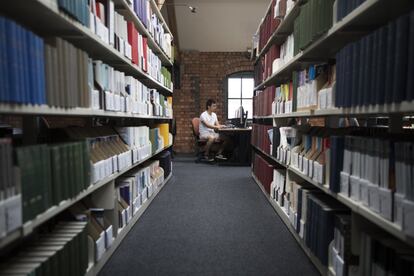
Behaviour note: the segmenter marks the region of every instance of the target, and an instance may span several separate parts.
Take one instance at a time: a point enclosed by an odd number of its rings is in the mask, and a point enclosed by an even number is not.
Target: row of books
[[[15,172],[15,168],[13,158],[13,150],[12,139],[8,138],[0,138],[0,177],[1,175],[0,184],[0,239],[21,226],[22,222],[22,210],[21,195]]]
[[[351,225],[352,218],[350,214],[336,214],[334,222],[334,238],[329,248],[329,266],[335,273],[335,275],[350,275],[354,272],[358,262],[358,257],[352,254],[351,247],[352,223]]]
[[[255,153],[254,153],[252,157],[252,162],[253,168],[252,170],[254,175],[256,176],[263,186],[264,190],[269,194],[270,192],[270,188],[273,177],[273,169],[272,165],[267,162],[263,157]]]
[[[111,45],[131,60],[131,47],[133,47],[130,40],[128,44],[127,22],[120,13],[117,13],[114,1],[110,0],[100,0],[80,1],[75,4],[70,1],[63,0],[58,3],[60,8],[63,12],[67,13],[89,28],[107,44]],[[153,37],[156,43],[160,45],[168,57],[172,58],[172,38],[170,34],[165,34],[163,25],[151,8],[148,0],[137,0],[130,3],[132,9]],[[128,24],[132,24],[130,21]]]
[[[271,185],[270,198],[275,201],[285,213],[293,227],[296,231],[300,238],[302,238],[305,244],[320,261],[324,266],[328,266],[328,262],[330,253],[329,246],[334,239],[336,226],[338,229],[339,223],[335,220],[340,220],[342,216],[346,216],[350,217],[348,209],[330,196],[322,193],[322,192],[306,182],[302,183],[297,183],[286,177],[286,170],[275,169],[273,173],[273,181]]]
[[[114,220],[115,212],[115,200],[109,200],[114,199],[115,193],[113,186],[105,186],[105,192],[98,192],[82,199],[82,200],[73,205],[62,214],[61,217],[67,220],[74,220],[83,222],[87,222],[87,232],[88,244],[86,250],[82,253],[84,254],[83,258],[87,258],[89,267],[90,266],[99,261],[107,250],[111,247],[118,233],[117,224]]]
[[[336,11],[335,10],[334,13],[336,12],[336,15],[337,21],[339,21],[343,19],[344,17],[350,13],[355,9],[365,2],[365,0],[355,0],[351,1],[343,0],[336,0]]]
[[[286,11],[286,0],[273,0],[266,15],[262,20],[258,33],[259,34],[258,43],[258,47],[257,51],[260,52],[264,47],[267,43],[272,34],[275,32],[281,21],[285,15]]]
[[[0,265],[0,275],[43,275],[47,276],[58,275],[70,276],[71,275],[84,275],[88,267],[88,249],[87,222],[60,222],[49,232],[40,234],[38,238],[28,243],[24,248],[16,250],[11,256],[3,259]]]
[[[390,135],[383,129],[376,129],[353,127],[333,129],[321,127],[273,127],[271,153],[280,162],[287,165],[321,185],[326,185],[333,193],[339,193],[368,208],[373,212],[394,223],[410,236],[414,236],[412,223],[413,193],[410,187],[413,162],[409,156],[413,152],[411,143],[405,142],[403,136]],[[408,139],[413,135],[408,132],[403,135]]]
[[[300,6],[300,13],[295,20],[294,25],[294,53],[295,55],[299,53],[299,51],[305,49],[310,43],[314,41],[324,33],[329,30],[333,23],[333,8],[334,0],[309,0]]]
[[[346,46],[337,53],[337,85],[335,103],[336,107],[346,107],[379,104],[399,103],[403,101],[410,101],[414,99],[414,81],[412,77],[414,70],[414,10],[409,13],[403,15],[359,40]]]
[[[153,109],[150,105],[149,89],[137,80],[120,72],[98,60],[92,61],[85,52],[75,47],[65,40],[58,38],[48,38],[46,42],[7,18],[0,17],[0,33],[3,37],[7,35],[10,39],[1,40],[2,52],[0,82],[1,87],[0,102],[43,104],[59,107],[79,107],[137,113],[151,116]],[[163,67],[158,69],[158,79],[171,86],[171,74]],[[166,106],[166,98],[157,96],[158,104]],[[128,89],[135,84],[137,89]],[[169,113],[165,109],[162,113]],[[153,93],[159,93],[153,89]],[[130,95],[135,92],[139,94]]]
[[[151,162],[144,168],[134,170],[127,173],[122,177],[117,179],[116,183],[117,185],[118,213],[118,229],[121,229],[128,224],[132,217],[138,211],[140,207],[147,199],[151,198],[154,193],[164,181],[164,170],[160,166],[158,160]]]
[[[276,87],[274,86],[270,86],[261,91],[256,91],[256,95],[253,98],[253,115],[256,116],[267,116],[272,114],[272,102],[274,101],[276,92]]]
[[[44,42],[40,37],[11,20],[0,15],[0,102],[6,102],[44,104],[46,101],[45,89],[44,60],[43,56],[44,48]]]
[[[293,91],[294,87],[293,86],[293,82],[289,82],[289,83],[282,84],[276,88],[275,98],[272,104],[272,114],[280,114],[289,113],[293,112]]]
[[[333,107],[334,101],[335,99],[333,90],[335,91],[334,87],[336,83],[336,74],[335,67],[327,64],[322,64],[317,66],[313,65],[304,70],[293,73],[293,81],[296,85],[295,89],[296,93],[295,98],[296,110],[325,109]]]
[[[89,150],[87,144],[80,142],[51,145],[37,145],[20,147],[16,148],[16,165],[18,168],[18,178],[20,182],[22,198],[22,204],[23,222],[27,222],[48,209],[52,206],[57,205],[62,201],[73,197],[90,185],[89,164]]]
[[[360,256],[360,271],[361,275],[394,275],[398,276],[411,275],[414,273],[414,262],[412,257],[414,254],[413,248],[402,242],[384,235],[376,233],[369,233],[364,230],[361,234],[360,243],[359,243],[361,255]]]
[[[270,148],[271,142],[269,138],[273,133],[271,125],[256,124],[252,124],[252,128],[251,141],[252,145],[256,146],[264,152],[270,154],[271,150]]]
[[[273,44],[266,53],[255,66],[255,84],[258,85],[262,82],[270,77],[274,74],[279,70],[291,60],[293,59],[294,55],[294,38],[293,34],[287,37],[284,43],[280,45]]]

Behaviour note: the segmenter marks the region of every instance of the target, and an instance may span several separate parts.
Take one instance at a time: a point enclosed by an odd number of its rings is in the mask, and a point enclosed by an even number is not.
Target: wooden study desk
[[[238,166],[251,166],[251,151],[250,146],[251,134],[252,128],[223,128],[216,131],[223,135],[230,137],[233,142],[233,148],[231,156],[228,160],[219,162],[219,165]]]

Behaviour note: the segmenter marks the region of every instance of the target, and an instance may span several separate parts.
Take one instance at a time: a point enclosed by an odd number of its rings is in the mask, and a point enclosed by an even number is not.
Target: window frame
[[[228,107],[229,100],[240,100],[240,105],[242,105],[243,100],[253,100],[253,96],[251,97],[243,97],[243,91],[242,80],[245,78],[249,78],[254,79],[254,72],[252,71],[241,71],[243,72],[238,72],[227,75],[224,82],[224,92],[225,90],[223,102],[225,102],[225,111],[226,119],[229,120],[234,118],[228,116],[230,115],[229,114]],[[240,78],[241,83],[240,90],[240,97],[234,98],[229,98],[229,93],[228,89],[229,81],[230,78]],[[251,117],[247,120],[251,121],[252,119]],[[253,114],[248,115],[252,117]]]

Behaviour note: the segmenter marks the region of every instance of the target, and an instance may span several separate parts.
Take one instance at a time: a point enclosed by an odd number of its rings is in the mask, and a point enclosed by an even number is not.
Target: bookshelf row
[[[323,265],[321,263],[309,249],[304,243],[304,241],[300,238],[298,234],[292,226],[288,216],[284,210],[273,200],[272,201],[268,193],[264,190],[263,185],[254,173],[252,173],[252,177],[262,192],[265,197],[276,212],[281,220],[282,220],[286,227],[301,247],[302,249],[317,269],[322,276],[333,275],[328,273],[327,268]]]
[[[362,205],[362,203],[356,201],[339,193],[332,192],[326,184],[321,184],[304,174],[294,167],[286,164],[275,158],[274,156],[270,155],[259,148],[253,145],[252,144],[253,149],[268,160],[270,160],[274,163],[287,169],[287,171],[293,173],[300,178],[316,187],[325,193],[329,195],[345,205],[349,208],[354,212],[362,216],[402,241],[414,247],[414,239],[408,236],[402,231],[401,227],[390,221],[384,218],[380,215],[374,212],[368,208]]]
[[[26,115],[33,115],[56,116],[81,117],[96,117],[119,118],[129,118],[133,119],[154,120],[172,120],[173,116],[154,116],[142,115],[124,112],[116,112],[101,110],[95,110],[87,108],[65,108],[51,107],[44,105],[38,106],[30,105],[26,105],[4,104],[0,103],[0,113],[3,114]]]
[[[104,254],[98,262],[93,265],[89,267],[85,275],[86,276],[91,276],[98,275],[99,272],[104,266],[130,231],[143,214],[154,199],[166,184],[168,183],[172,176],[172,172],[164,181],[161,185],[146,202],[143,203],[137,213],[133,215],[132,219],[130,221],[118,234],[116,238],[113,242],[111,246]]]
[[[115,6],[119,12],[123,14],[127,20],[130,20],[134,22],[137,29],[141,34],[145,35],[148,39],[148,44],[160,57],[164,65],[169,65],[170,67],[173,63],[171,57],[168,57],[164,50],[156,43],[152,35],[148,31],[148,30],[137,16],[130,5],[128,4],[126,0],[115,0]],[[161,24],[168,33],[172,36],[172,34],[167,25],[162,15],[159,11],[154,1],[154,0],[149,1],[153,11],[156,13],[157,17],[161,20]]]
[[[333,24],[326,33],[310,43],[306,48],[300,51],[262,82],[256,85],[255,90],[261,90],[268,86],[281,84],[291,78],[294,71],[303,69],[312,64],[320,62],[325,62],[330,59],[335,58],[335,54],[342,48],[349,43],[362,37],[384,23],[408,10],[413,6],[409,1],[398,1],[394,2],[377,0],[366,0],[351,12],[339,21]],[[291,24],[289,28],[291,31],[293,28],[294,20],[289,18],[287,22]],[[298,16],[299,12],[294,14]]]
[[[2,7],[3,12],[8,16],[21,22],[26,26],[30,26],[31,30],[44,37],[56,36],[60,36],[67,40],[76,47],[86,52],[92,59],[102,61],[115,69],[138,79],[145,85],[151,88],[158,89],[164,93],[172,94],[172,85],[167,86],[160,81],[154,78],[142,63],[142,61],[134,62],[134,56],[127,57],[127,48],[131,48],[131,44],[127,47],[122,47],[119,45],[112,45],[106,42],[89,28],[65,13],[58,7],[57,1],[51,0],[36,0],[34,1],[15,1],[9,5]],[[125,21],[124,40],[120,39],[122,41],[128,42],[128,35],[126,32],[126,23]],[[151,36],[147,36],[146,40],[156,44]],[[143,62],[148,63],[150,59],[149,53]],[[169,60],[168,63],[164,62],[165,66],[171,66],[173,61]],[[135,22],[140,21],[136,17]],[[139,28],[139,24],[133,25]]]
[[[260,59],[269,49],[273,44],[282,44],[288,35],[293,32],[293,26],[294,20],[297,16],[299,12],[300,1],[294,3],[292,9],[285,15],[283,19],[279,24],[274,33],[271,35],[262,49],[259,49],[259,53],[256,56],[254,63],[256,64]],[[261,25],[259,25],[260,30]],[[258,33],[255,34],[258,35]]]
[[[277,114],[264,116],[255,116],[252,118],[259,119],[268,119],[275,118],[273,119],[284,118],[295,118],[318,117],[323,117],[336,116],[341,117],[354,116],[361,117],[365,116],[388,115],[394,114],[399,115],[409,115],[414,113],[414,102],[410,102],[404,101],[404,102],[392,104],[380,105],[359,106],[347,108],[318,109],[313,110],[299,111],[288,113]]]
[[[88,188],[84,190],[73,198],[61,201],[57,206],[53,206],[42,213],[38,215],[33,219],[23,224],[22,227],[18,228],[12,232],[7,234],[7,236],[0,239],[0,248],[3,248],[10,244],[18,239],[25,237],[31,234],[35,228],[41,225],[81,200],[99,189],[110,183],[127,172],[149,160],[155,157],[162,152],[172,147],[172,144],[158,150],[153,154],[144,158],[128,167],[125,168],[95,183],[91,184]]]

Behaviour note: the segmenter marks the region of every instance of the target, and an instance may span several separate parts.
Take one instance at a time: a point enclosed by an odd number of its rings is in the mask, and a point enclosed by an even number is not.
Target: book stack
[[[129,41],[129,36],[128,32],[129,30],[128,26],[131,22],[127,22],[124,17],[120,14],[116,12],[114,14],[114,37],[113,44],[114,48],[130,60],[132,60],[132,52],[133,50],[131,41]]]
[[[89,15],[90,16],[89,10],[88,0],[82,0],[73,2],[69,0],[58,0],[57,2],[59,9],[63,11],[83,24],[84,26],[89,27],[90,21]]]
[[[101,40],[107,44],[114,45],[114,41],[115,35],[114,36],[115,18],[115,13],[116,15],[114,3],[112,0],[90,0],[90,24],[89,26],[92,32],[94,32]]]
[[[23,223],[35,218],[38,214],[42,213],[52,206],[57,205],[62,201],[74,197],[90,185],[89,172],[90,174],[89,158],[89,150],[86,144],[81,142],[50,145],[39,145],[20,147],[16,149],[17,164],[19,171],[19,176],[21,185],[23,213]],[[36,163],[31,161],[36,159]]]
[[[263,78],[264,72],[264,58],[262,58],[255,64],[254,69],[254,85],[257,86],[261,84],[264,80]]]
[[[333,23],[333,6],[334,0],[309,0],[300,7],[300,13],[295,20],[294,25],[294,53],[295,55],[299,53],[299,51],[305,49],[310,43],[314,41],[324,33],[329,30]]]
[[[165,179],[171,174],[172,170],[172,159],[171,152],[169,151],[165,151],[161,153],[158,158],[160,166],[163,169],[164,173],[164,179]]]
[[[404,101],[412,101],[414,98],[414,81],[412,77],[414,68],[414,55],[413,51],[414,47],[414,10],[410,13],[404,15],[371,33],[360,40],[346,46],[338,52],[336,57],[337,63],[337,88],[335,106],[340,107],[347,107],[397,103]]]
[[[150,129],[150,139],[152,146],[152,154],[154,154],[159,150],[165,147],[166,144],[165,143],[170,141],[164,141],[163,135],[162,137],[161,134],[161,130],[159,127],[155,127],[157,128]]]
[[[134,190],[135,184],[135,178],[131,177],[121,177],[116,180],[116,193],[118,202],[118,229],[121,229],[127,225],[135,212],[138,210],[141,205],[140,199],[137,189]]]
[[[271,86],[266,88],[262,91],[257,91],[257,93],[253,98],[253,112],[254,116],[265,116],[272,115],[272,104],[275,99],[275,96],[276,90],[275,86]]]
[[[335,275],[349,275],[350,270],[351,272],[350,266],[356,265],[358,258],[352,254],[351,249],[351,215],[347,214],[336,214],[334,218],[334,239],[330,247],[329,256],[330,254],[329,262],[329,266],[335,271]]]
[[[328,195],[317,193],[308,194],[306,213],[300,216],[306,216],[305,233],[304,240],[306,245],[325,267],[328,265],[329,245],[334,238],[334,233],[335,223],[334,225],[335,215],[340,214],[348,213],[348,209],[343,205]]]
[[[169,131],[169,125],[168,123],[164,123],[162,124],[158,124],[155,126],[159,129],[159,133],[162,138],[163,142],[164,146],[171,145],[173,141],[172,141],[170,132]]]
[[[282,84],[278,87],[276,87],[275,95],[275,99],[273,103],[272,104],[272,114],[280,114],[289,113],[293,112],[293,82],[288,82],[290,83]]]
[[[110,111],[129,112],[130,106],[127,102],[128,102],[127,97],[128,95],[125,89],[125,73],[118,71],[104,63],[98,60],[93,62],[94,80],[95,85],[93,101],[92,107],[97,105],[99,99],[99,109]]]
[[[286,170],[278,169],[274,169],[273,172],[273,180],[270,187],[270,198],[277,202],[281,207],[287,206],[289,204],[285,204],[286,180]]]
[[[329,77],[329,65],[321,65],[317,66],[311,65],[308,69],[297,72],[298,73],[293,76],[297,79],[292,82],[296,85],[296,110],[312,110],[318,108],[318,93],[323,89],[327,88],[332,87],[331,79]],[[324,103],[332,102],[333,100],[326,99],[320,100]],[[321,104],[322,108],[326,105]],[[332,94],[330,94],[330,95],[332,99]],[[324,95],[325,92],[321,93]]]
[[[326,68],[325,67],[325,72],[327,75],[327,79],[326,83],[322,85],[322,86],[318,92],[318,104],[317,109],[321,110],[326,109],[331,109],[335,108],[336,85],[336,65],[331,65]]]
[[[44,65],[45,61],[44,56],[44,43],[42,39],[30,31],[24,28],[10,19],[0,16],[0,102],[36,104],[39,105],[46,103],[45,78]]]
[[[340,174],[340,193],[368,207],[374,212],[379,214],[388,220],[393,221],[393,211],[394,169],[393,158],[389,158],[394,155],[392,142],[387,139],[381,139],[368,137],[346,136],[344,138],[343,167]]]
[[[326,165],[328,158],[329,140],[330,130],[325,128],[314,127],[306,133],[302,135],[301,143],[292,148],[290,152],[290,165],[319,184],[324,184],[325,182],[327,172],[326,169]]]
[[[125,79],[125,87],[126,91],[129,96],[130,100],[130,106],[131,112],[135,114],[146,115],[152,115],[152,109],[150,105],[150,91],[147,86],[143,84],[138,80],[128,75]]]
[[[96,128],[77,128],[68,128],[64,129],[66,135],[72,139],[80,139],[84,140],[88,143],[90,150],[91,172],[91,180],[92,184],[97,182],[107,177],[132,165],[132,152],[129,146],[121,138],[114,129],[102,127]]]
[[[172,80],[172,76],[171,74],[166,67],[162,66],[161,69],[161,84],[162,84],[166,87],[170,89],[173,87]]]
[[[129,181],[133,181],[132,194],[134,195],[133,202],[134,209],[133,213],[135,213],[139,208],[152,194],[153,189],[152,188],[151,176],[150,171],[150,167],[145,167],[143,168],[138,168],[134,169],[129,172],[127,172],[124,176],[128,178],[133,178]]]
[[[155,42],[159,45],[166,55],[171,59],[172,57],[172,37],[169,33],[165,33],[163,23],[158,17],[156,13],[151,9],[149,11],[150,13],[151,23],[149,28],[148,28],[150,35],[154,38]]]
[[[151,49],[152,48],[148,48],[148,66],[147,71],[150,76],[156,80],[161,83],[162,79],[160,78],[162,77],[161,72],[162,63],[160,59]]]
[[[353,1],[341,0],[336,0],[336,5],[337,21],[339,21],[343,19],[344,17],[350,13],[355,9],[361,5],[366,0],[357,0]]]
[[[162,167],[160,166],[160,162],[157,160],[153,161],[149,164],[150,169],[151,181],[152,184],[154,189],[156,189],[160,186],[161,186],[164,181],[164,171]]]
[[[277,72],[285,65],[294,58],[294,38],[293,34],[292,34],[287,37],[285,42],[284,43],[280,45],[280,58],[277,58],[273,61],[272,66],[272,74],[273,74]]]
[[[279,130],[279,134],[277,137],[275,132],[273,136],[276,140],[273,145],[272,144],[273,154],[271,155],[275,156],[278,161],[286,165],[291,165],[291,155],[292,155],[291,151],[301,143],[301,132],[297,128],[291,127],[281,127],[276,129]],[[279,142],[279,144],[275,143],[275,142]]]
[[[88,248],[86,252],[88,252],[88,257],[83,257],[97,263],[103,256],[106,251],[112,246],[114,239],[114,234],[117,234],[117,229],[113,229],[116,225],[113,222],[114,201],[110,202],[107,201],[107,208],[102,207],[103,205],[103,199],[96,199],[100,197],[93,195],[83,199],[83,200],[74,205],[69,208],[67,213],[69,214],[75,219],[79,221],[87,221]],[[110,199],[114,198],[112,193]],[[93,242],[89,242],[90,238]]]
[[[279,127],[274,127],[276,126],[272,127],[272,132],[271,130],[272,135],[271,146],[271,152],[272,156],[276,158],[278,150],[278,148],[280,145],[280,131]]]
[[[254,153],[253,158],[253,174],[258,178],[261,183],[262,186],[267,193],[268,194],[270,194],[270,188],[273,177],[273,167],[259,155]]]
[[[86,108],[94,106],[93,87],[93,78],[90,74],[89,66],[91,66],[91,62],[86,52],[82,51],[63,39],[57,38],[49,38],[46,43],[44,49],[45,66],[46,78],[46,97],[48,106],[65,107],[82,107]]]
[[[277,66],[278,60],[280,60],[280,46],[275,44],[274,45],[270,47],[268,51],[264,56],[264,65],[263,80],[265,80],[271,76],[275,71],[274,70]]]
[[[150,5],[148,0],[133,0],[130,5],[140,20],[144,25],[144,26],[148,28],[148,24],[151,24],[151,21],[149,19]]]
[[[263,19],[259,31],[259,47],[258,51],[261,51],[265,46],[272,35],[276,30],[286,14],[287,2],[286,0],[273,0],[269,9],[267,13]],[[287,1],[290,2],[292,1]]]
[[[88,267],[88,247],[87,226],[87,222],[60,222],[55,226],[53,230],[48,233],[39,235],[37,239],[29,243],[23,250],[19,250],[12,254],[12,256],[4,260],[0,263],[0,275],[43,275],[47,276],[58,275],[84,275]]]
[[[396,184],[394,198],[394,220],[409,236],[414,237],[414,226],[411,222],[413,221],[412,217],[414,204],[414,191],[412,186],[414,174],[414,144],[406,142],[397,142],[394,144],[395,156],[395,182]]]
[[[412,275],[414,272],[414,262],[412,257],[414,254],[413,248],[400,241],[381,235],[362,232],[360,242],[360,253],[361,251],[359,266],[362,275],[396,275],[400,276],[407,275]]]
[[[263,151],[269,154],[271,154],[271,144],[272,140],[269,137],[269,132],[272,132],[272,126],[270,125],[253,124],[252,127],[252,136],[251,141],[252,145],[253,145],[259,148]]]
[[[16,180],[15,171],[13,161],[13,155],[12,140],[8,138],[0,138],[0,173],[1,177],[0,184],[0,239],[16,229],[22,225],[22,197],[18,188],[18,184]]]
[[[149,139],[149,127],[145,126],[141,126],[139,127],[120,127],[116,128],[117,133],[118,132],[122,139],[129,147],[132,151],[132,163],[136,163],[150,156],[151,154],[152,147],[151,143]]]

